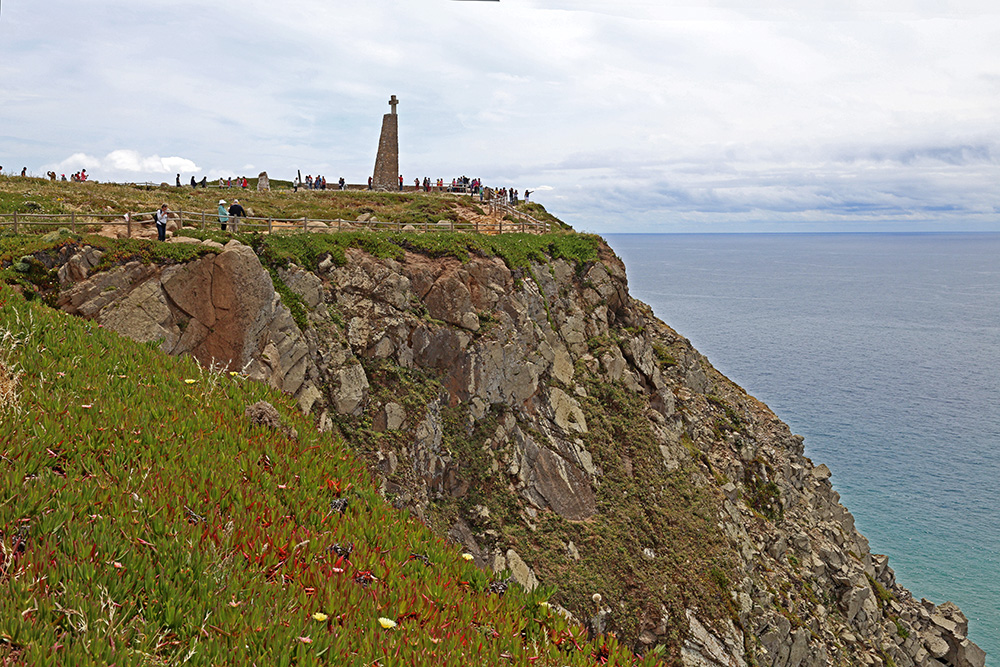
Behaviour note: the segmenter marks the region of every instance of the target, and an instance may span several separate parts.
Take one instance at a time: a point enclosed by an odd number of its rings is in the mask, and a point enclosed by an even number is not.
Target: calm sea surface
[[[1000,234],[754,234],[746,235],[607,235],[607,240],[626,264],[632,295],[650,304],[657,316],[690,340],[718,369],[768,406],[804,438],[807,456],[833,470],[832,481],[875,553],[887,553],[898,580],[918,597],[957,603],[970,619],[970,637],[989,653],[987,665],[1000,665],[1000,341]]]

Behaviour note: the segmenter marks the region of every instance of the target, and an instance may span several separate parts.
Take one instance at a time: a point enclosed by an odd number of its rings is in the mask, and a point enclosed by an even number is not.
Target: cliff
[[[207,365],[243,373],[295,396],[321,429],[337,432],[369,461],[385,496],[464,546],[480,566],[507,573],[522,586],[558,585],[555,601],[598,633],[612,632],[639,652],[661,651],[667,663],[694,667],[864,665],[983,667],[985,654],[966,638],[968,622],[956,606],[916,600],[897,583],[885,556],[873,554],[830,484],[830,471],[803,456],[803,443],[768,408],[716,371],[689,343],[629,295],[624,266],[608,247],[594,236],[510,237],[504,250],[492,253],[442,233],[440,243],[405,235],[337,244],[323,236],[302,237],[297,246],[189,241],[192,255],[183,262],[149,262],[71,240],[33,255],[59,278],[50,295],[60,308],[175,354],[191,354]]]

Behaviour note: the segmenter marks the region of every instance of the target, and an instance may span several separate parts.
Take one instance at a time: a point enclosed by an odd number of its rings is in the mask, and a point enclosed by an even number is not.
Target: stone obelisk
[[[374,188],[395,190],[399,189],[398,123],[396,112],[398,101],[394,94],[389,101],[391,112],[384,115],[373,177],[373,184]]]

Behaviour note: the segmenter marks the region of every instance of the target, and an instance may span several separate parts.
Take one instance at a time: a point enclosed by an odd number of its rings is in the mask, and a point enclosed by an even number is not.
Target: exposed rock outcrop
[[[581,619],[595,618],[641,652],[663,644],[668,660],[690,667],[869,665],[982,667],[986,656],[967,638],[968,622],[955,605],[917,601],[897,583],[885,557],[873,554],[830,482],[830,470],[804,457],[802,440],[764,406],[716,371],[689,343],[629,296],[624,267],[605,245],[598,261],[578,266],[560,258],[513,269],[497,257],[433,258],[411,252],[388,260],[349,248],[343,266],[321,256],[314,273],[291,265],[276,274],[306,308],[304,331],[276,293],[271,277],[248,246],[232,245],[185,265],[162,267],[131,263],[94,275],[95,259],[84,250],[66,259],[60,306],[139,340],[161,340],[162,349],[249,374],[297,397],[304,411],[314,410],[322,428],[337,428],[368,456],[385,494],[462,543],[479,564],[506,571],[523,586],[558,585],[556,601]],[[592,593],[604,593],[595,616]]]
[[[71,257],[59,272],[67,284],[57,303],[64,311],[97,320],[101,324],[141,342],[161,341],[160,348],[169,354],[191,354],[204,365],[221,370],[240,371],[298,397],[307,411],[320,394],[307,376],[309,348],[305,337],[276,293],[271,278],[251,248],[233,240],[221,251],[184,264],[163,267],[132,262],[86,278],[87,272],[100,260],[85,248]]]

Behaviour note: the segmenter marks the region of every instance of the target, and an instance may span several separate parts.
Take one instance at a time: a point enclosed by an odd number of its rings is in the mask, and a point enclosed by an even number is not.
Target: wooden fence
[[[275,233],[304,231],[311,232],[332,232],[365,230],[376,231],[457,231],[488,234],[519,233],[543,234],[551,231],[551,225],[501,202],[495,200],[487,203],[491,214],[472,221],[443,220],[436,223],[409,224],[399,221],[352,221],[340,219],[253,217],[230,218],[226,227],[230,230]],[[38,231],[39,226],[47,231],[54,228],[67,227],[74,233],[107,226],[127,228],[127,236],[131,237],[134,231],[153,224],[152,212],[134,213],[15,213],[0,214],[0,229],[11,228],[15,234]],[[203,230],[220,227],[217,212],[170,211],[170,217],[178,226]]]

